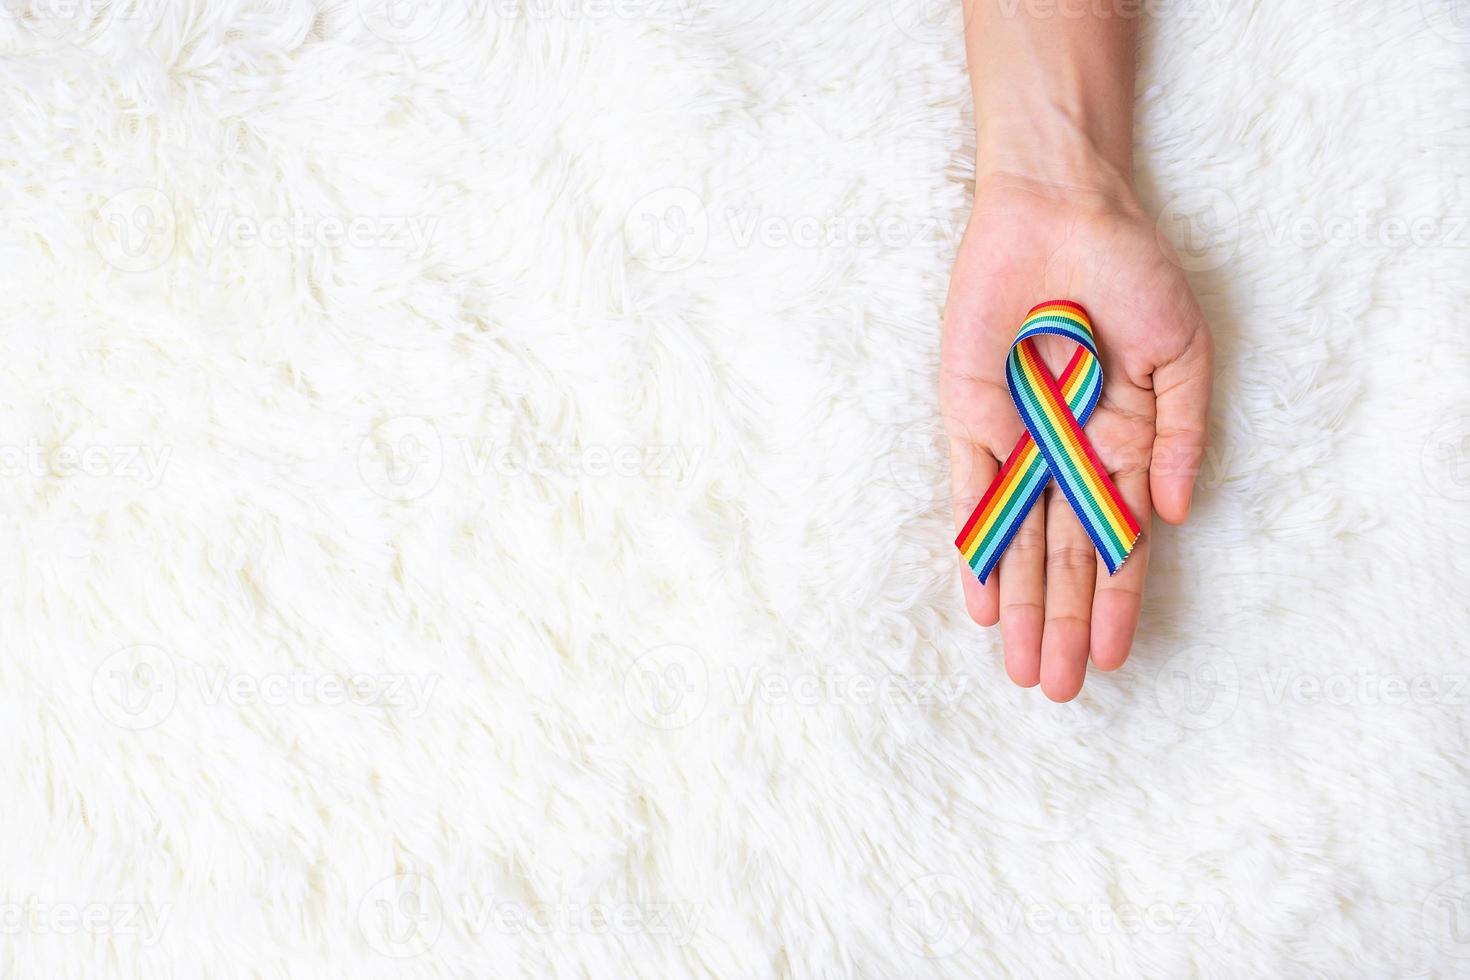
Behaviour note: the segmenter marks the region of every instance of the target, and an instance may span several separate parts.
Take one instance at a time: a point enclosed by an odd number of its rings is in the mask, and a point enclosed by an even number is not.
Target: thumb
[[[1173,524],[1182,523],[1189,513],[1193,488],[1207,442],[1207,417],[1212,385],[1213,343],[1207,326],[1200,317],[1189,341],[1178,356],[1154,369],[1153,380],[1156,402],[1156,432],[1150,466],[1150,491],[1155,510],[1163,520]]]

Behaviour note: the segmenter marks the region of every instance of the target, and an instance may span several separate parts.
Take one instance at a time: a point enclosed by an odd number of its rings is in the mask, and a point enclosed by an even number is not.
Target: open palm
[[[1087,534],[1054,482],[1032,510],[985,586],[963,568],[967,608],[980,625],[1000,623],[1008,675],[1021,686],[1041,685],[1048,698],[1065,701],[1077,695],[1089,661],[1104,671],[1118,668],[1126,659],[1138,621],[1148,560],[1150,515],[1178,524],[1187,516],[1193,482],[1203,452],[1212,367],[1212,343],[1207,325],[1173,252],[1130,194],[1105,194],[1002,176],[977,185],[974,208],[953,270],[944,321],[940,400],[951,449],[955,526],[964,524],[1024,429],[1004,381],[1006,355],[1025,312],[1044,300],[1068,299],[1081,303],[1091,315],[1105,378],[1100,401],[1085,431],[1144,532],[1127,564],[1110,577]],[[1037,346],[1054,375],[1059,375],[1073,346],[1058,338],[1043,338]]]

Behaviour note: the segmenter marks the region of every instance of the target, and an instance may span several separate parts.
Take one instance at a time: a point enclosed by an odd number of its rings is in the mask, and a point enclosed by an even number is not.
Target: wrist
[[[977,175],[1010,174],[1060,186],[1093,189],[1110,194],[1131,193],[1135,40],[1135,24],[1131,19],[1102,17],[1039,20],[1010,12],[989,0],[966,0],[972,17],[967,42],[975,109]]]
[[[1126,151],[1099,140],[1074,120],[1061,115],[1050,119],[1040,112],[1019,120],[994,117],[977,134],[975,173],[977,195],[988,189],[1019,189],[1066,197],[1076,205],[1089,201],[1110,210],[1132,210],[1138,206],[1132,180],[1131,141]]]

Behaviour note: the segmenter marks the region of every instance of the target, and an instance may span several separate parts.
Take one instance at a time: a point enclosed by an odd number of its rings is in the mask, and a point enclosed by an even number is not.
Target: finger
[[[1111,474],[1123,499],[1139,522],[1142,533],[1131,554],[1115,574],[1109,576],[1106,565],[1098,557],[1096,565],[1097,586],[1093,604],[1091,635],[1091,662],[1102,671],[1117,670],[1127,659],[1139,619],[1149,556],[1149,531],[1151,523],[1150,482],[1147,470],[1140,465]]]
[[[1150,488],[1153,505],[1162,519],[1176,525],[1188,516],[1195,477],[1199,470],[1207,439],[1207,416],[1212,385],[1213,353],[1212,340],[1200,313],[1199,322],[1190,342],[1176,359],[1155,369],[1152,379],[1156,401],[1156,428],[1150,475]]]
[[[1006,671],[1013,681],[1023,687],[1034,687],[1039,681],[1043,624],[1044,547],[1044,507],[1038,502],[1021,524],[1002,557],[997,569],[999,577],[1000,621]]]
[[[1064,494],[1054,489],[1048,496],[1046,520],[1045,613],[1041,658],[1040,684],[1047,697],[1060,703],[1075,697],[1083,685],[1090,646],[1090,626],[1095,580],[1096,550]]]
[[[953,514],[957,533],[962,529],[998,471],[999,463],[989,451],[966,439],[950,437]],[[995,626],[999,617],[999,590],[997,576],[992,574],[983,586],[961,554],[960,561],[966,607],[971,618],[981,626]]]

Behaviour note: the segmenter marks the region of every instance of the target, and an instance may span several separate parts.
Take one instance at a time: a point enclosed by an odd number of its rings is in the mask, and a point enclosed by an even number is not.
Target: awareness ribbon
[[[958,536],[955,542],[980,581],[984,584],[1045,486],[1054,476],[1112,575],[1124,563],[1142,531],[1103,467],[1082,428],[1097,405],[1102,385],[1102,373],[1090,320],[1080,304],[1058,300],[1039,304],[1028,313],[1007,356],[1006,375],[1011,396],[1026,430]],[[1035,348],[1035,336],[1056,334],[1078,345],[1059,382],[1051,375]]]

